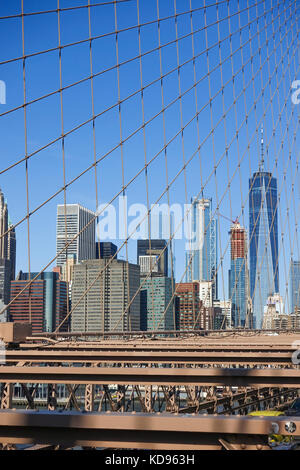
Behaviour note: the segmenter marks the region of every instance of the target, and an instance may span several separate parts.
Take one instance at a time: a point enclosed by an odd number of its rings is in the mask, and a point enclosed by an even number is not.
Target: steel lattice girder
[[[252,447],[260,448],[262,442],[267,443],[267,437],[272,433],[291,436],[300,436],[300,417],[254,417],[203,415],[175,415],[164,413],[147,414],[143,413],[87,413],[69,412],[61,413],[53,412],[21,411],[4,410],[0,412],[0,441],[13,443],[46,444],[58,444],[72,446],[81,445],[119,448],[170,449],[186,449],[221,448],[220,440],[230,441],[234,439],[236,443],[245,444],[250,440]]]

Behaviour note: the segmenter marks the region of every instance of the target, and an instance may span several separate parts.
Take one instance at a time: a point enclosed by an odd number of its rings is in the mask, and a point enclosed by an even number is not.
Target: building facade
[[[88,260],[74,266],[73,272],[72,291],[72,307],[74,310],[72,314],[71,325],[72,332],[119,331],[132,331],[140,330],[140,296],[137,292],[140,284],[140,267],[122,260],[110,260],[100,259],[98,260]]]
[[[8,246],[7,247],[7,257],[10,261],[11,265],[11,274],[10,276],[11,280],[14,280],[16,276],[16,235],[15,228],[11,225],[13,224],[9,224],[8,230],[9,229],[7,241]]]
[[[247,255],[247,243],[246,230],[237,222],[235,222],[230,231],[231,259],[231,267],[229,271],[229,298],[232,303],[232,323],[234,327],[244,327],[246,324],[248,299],[248,278]]]
[[[175,298],[172,298],[175,287],[174,283],[171,278],[160,276],[162,277],[152,277],[148,279],[142,280],[141,289],[141,324],[143,329],[149,331],[149,330],[158,331],[174,330],[177,329],[178,321],[176,317],[177,314],[175,306]]]
[[[175,220],[174,213],[168,210],[166,213],[161,212],[158,214],[158,218],[153,217],[153,211],[151,217],[151,237],[155,239],[157,237],[159,239],[168,241],[168,264],[167,277],[174,279],[175,277],[175,238],[176,234],[175,231],[177,227],[175,227]],[[156,235],[158,231],[158,236]]]
[[[10,301],[10,293],[11,273],[11,264],[10,260],[4,258],[0,258],[0,301],[1,299],[5,306],[6,304],[7,306]]]
[[[289,293],[290,313],[295,313],[296,310],[300,308],[300,261],[298,261],[292,260],[291,262],[289,280]]]
[[[17,322],[28,322],[32,324],[32,329],[33,333],[53,332],[60,324],[67,315],[67,283],[60,280],[58,272],[45,272],[40,274],[37,279],[33,281],[30,287],[26,289],[19,295],[22,290],[26,287],[30,280],[35,278],[38,273],[24,273],[21,271],[18,275],[16,280],[11,282],[11,301],[18,295],[20,296],[10,305],[9,315],[10,321]],[[68,322],[66,321],[63,325],[60,331],[68,331]]]
[[[226,327],[227,329],[231,329],[233,325],[232,318],[232,302],[233,301],[229,300],[220,301],[222,300],[217,300],[213,302],[213,307],[216,308],[220,308],[224,317],[226,318]]]
[[[291,330],[295,329],[300,330],[300,311],[292,314],[280,314],[276,312],[275,306],[270,306],[267,313],[264,316],[263,329],[274,330],[278,329]]]
[[[217,258],[217,220],[212,217],[212,199],[200,199],[194,198],[192,202],[190,220],[190,235],[189,250],[186,251],[186,282],[201,281],[212,281],[212,293],[213,299],[218,299],[218,293]]]
[[[198,283],[199,285],[199,298],[201,301],[204,308],[212,308],[213,304],[213,282],[211,281],[202,281]]]
[[[116,254],[118,250],[117,246],[114,244],[110,242],[96,242],[96,259],[108,259],[114,257],[114,259],[118,259]]]
[[[202,303],[199,296],[199,283],[195,281],[191,283],[178,283],[175,288],[177,296],[179,300],[178,306],[179,312],[179,330],[192,330],[200,328],[200,323],[201,309]]]
[[[6,306],[2,300],[0,300],[0,311],[4,311],[0,316],[0,323],[4,323],[8,321],[8,316],[7,311],[8,310],[4,310]]]
[[[9,221],[8,208],[2,191],[0,189],[0,302],[1,300],[5,306],[10,302],[10,281],[15,278],[16,260],[16,237],[15,230]]]
[[[147,275],[150,274],[152,268],[153,275],[157,276],[161,276],[168,277],[168,248],[166,240],[156,239],[148,239],[146,240],[137,240],[137,264],[141,266],[141,262],[144,270],[148,264],[148,271],[143,271],[143,275]]]
[[[213,307],[213,329],[216,330],[225,330],[227,327],[227,320],[226,313],[222,308],[218,307]]]
[[[93,212],[77,204],[69,204],[65,205],[57,205],[57,229],[56,240],[57,262],[57,266],[63,266],[70,255],[75,255],[77,264],[78,263],[83,260],[92,259],[96,259],[95,226],[96,214]],[[67,243],[71,244],[66,248],[65,247]],[[75,238],[78,233],[79,235]]]
[[[277,189],[277,180],[273,177],[271,173],[264,171],[262,162],[259,171],[254,173],[253,177],[249,181],[249,236],[250,258],[250,295],[252,300],[253,314],[258,329],[262,327],[264,308],[269,294],[279,292],[278,239]]]
[[[7,234],[8,228],[8,209],[7,204],[5,201],[4,195],[0,188],[0,243],[0,258],[3,259],[7,259],[8,257],[8,232]]]

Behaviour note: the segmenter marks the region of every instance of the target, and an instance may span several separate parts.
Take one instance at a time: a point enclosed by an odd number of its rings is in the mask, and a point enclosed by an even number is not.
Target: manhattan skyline
[[[276,16],[266,25],[263,4],[248,10],[249,17],[237,15],[233,3],[229,8],[236,13],[229,20],[203,30],[203,17],[196,12],[193,16],[193,26],[198,32],[179,41],[163,47],[161,51],[162,72],[159,51],[147,53],[161,44],[169,44],[177,36],[174,21],[161,19],[159,37],[156,2],[148,1],[140,4],[140,21],[150,23],[141,29],[142,64],[138,59],[120,66],[119,91],[116,69],[116,39],[109,35],[93,41],[92,56],[96,76],[93,81],[95,122],[93,127],[91,91],[88,81],[73,87],[72,83],[90,76],[89,42],[72,47],[64,47],[75,39],[87,39],[89,23],[87,15],[62,15],[62,85],[69,88],[63,91],[64,145],[61,140],[61,105],[55,90],[59,89],[59,51],[48,54],[46,64],[38,61],[43,55],[25,59],[26,101],[35,100],[51,91],[54,95],[28,106],[26,136],[24,130],[24,114],[22,108],[10,114],[3,121],[0,150],[3,157],[0,183],[9,204],[12,224],[22,221],[16,228],[18,242],[17,269],[38,271],[56,256],[56,227],[54,222],[57,204],[79,204],[94,212],[101,203],[108,203],[124,186],[129,205],[155,203],[168,183],[172,183],[159,202],[169,204],[187,204],[193,196],[212,198],[213,213],[218,222],[217,247],[220,263],[218,271],[219,298],[227,299],[230,258],[228,243],[230,224],[219,218],[218,211],[233,221],[237,216],[249,235],[248,180],[260,165],[260,127],[264,127],[265,169],[277,179],[280,208],[278,215],[278,233],[291,234],[278,240],[280,291],[287,306],[290,258],[300,259],[299,246],[293,221],[297,220],[297,149],[291,125],[285,138],[282,132],[289,124],[288,115],[298,111],[290,99],[283,104],[276,90],[289,90],[292,80],[297,78],[294,58],[289,62],[284,54],[279,62],[275,53],[267,57],[265,38],[258,36],[262,29],[271,39],[274,32],[279,31],[288,47],[293,45],[295,37],[285,35],[285,29]],[[32,14],[25,17],[25,53],[29,55],[58,45],[58,28],[56,14],[48,14],[46,23],[39,23]],[[7,98],[1,110],[4,114],[23,102],[23,84],[14,61],[4,66],[1,80],[6,82]],[[116,27],[113,8],[109,5],[93,9],[92,35],[101,37]],[[22,55],[17,21],[4,21],[0,34],[3,41],[9,33],[12,39],[3,53],[6,61]],[[134,30],[119,33],[119,64],[138,55],[137,38]],[[136,4],[117,6],[118,29],[122,30],[137,24]],[[151,120],[162,108],[160,76],[163,72],[164,112],[148,123],[145,130],[129,136],[143,123],[141,93],[126,98],[141,88],[140,65],[143,73],[145,121]],[[180,38],[190,33],[190,17],[183,14],[187,7],[186,1],[177,0],[177,31]],[[175,240],[176,266],[175,278],[179,281],[185,268],[185,249],[182,242]],[[173,14],[174,5],[169,2],[160,2],[160,18],[166,18]],[[25,158],[25,136],[28,158],[28,186],[24,162],[6,171],[14,161]],[[20,14],[19,9],[14,4],[4,4],[4,15]],[[136,249],[134,240],[127,243],[129,259],[134,262]],[[132,184],[128,184],[140,169],[142,162],[152,162]],[[222,66],[212,74],[211,80],[205,76],[207,65],[212,71],[219,66],[219,51],[222,58]],[[121,126],[123,142],[121,151],[119,117],[116,105],[121,97]],[[180,71],[182,98],[178,100],[178,57],[181,65]],[[214,24],[216,11],[208,8],[208,22]],[[228,5],[219,4],[219,14],[227,16]],[[214,96],[212,117],[207,104],[210,96]],[[52,8],[52,1],[44,0],[43,9]],[[233,70],[238,72],[234,84],[229,81]],[[230,43],[228,37],[231,31],[233,56],[229,57]],[[269,104],[260,97],[267,90],[269,94]],[[207,48],[211,51],[208,65],[204,53]],[[295,187],[294,200],[289,197],[288,190]],[[245,44],[243,57],[239,49],[241,43]],[[223,46],[218,51],[217,34]],[[35,8],[29,1],[27,13]],[[125,246],[119,256],[126,258]],[[76,179],[90,165],[90,170]],[[227,84],[222,94],[222,81]],[[179,132],[184,123],[184,136]],[[99,162],[95,171],[95,155]],[[183,172],[184,158],[188,163]]]

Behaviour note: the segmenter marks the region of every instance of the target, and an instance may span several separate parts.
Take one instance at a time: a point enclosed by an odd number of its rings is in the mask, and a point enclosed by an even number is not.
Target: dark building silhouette
[[[8,305],[10,298],[10,281],[14,279],[16,262],[16,237],[15,230],[12,226],[9,220],[8,209],[3,193],[0,188],[0,301],[2,301],[4,305]]]
[[[111,258],[117,253],[118,249],[116,245],[110,242],[96,242],[96,259],[107,259]],[[117,259],[117,256],[115,256],[114,259]]]
[[[3,305],[8,305],[8,304],[10,300],[10,293],[11,271],[11,264],[10,260],[4,258],[0,258],[0,299],[5,304]]]
[[[16,272],[16,236],[15,227],[14,229],[12,225],[9,225],[8,239],[7,248],[7,256],[10,261],[11,265],[11,271],[10,278],[11,280],[15,280]]]

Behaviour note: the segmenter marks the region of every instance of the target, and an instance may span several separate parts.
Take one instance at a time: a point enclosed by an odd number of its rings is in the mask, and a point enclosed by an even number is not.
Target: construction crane
[[[218,211],[217,210],[217,214],[226,219],[232,223],[235,224],[239,223],[239,217],[235,217],[237,218],[234,220],[233,220],[222,214]]]

